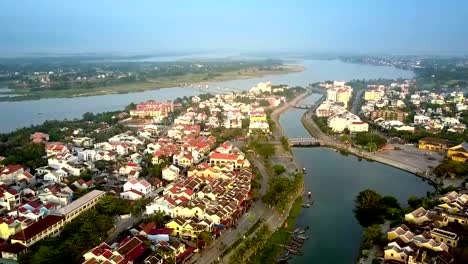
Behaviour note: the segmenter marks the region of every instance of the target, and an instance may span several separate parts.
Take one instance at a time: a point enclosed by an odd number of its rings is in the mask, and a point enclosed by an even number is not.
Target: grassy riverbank
[[[288,217],[282,226],[274,232],[268,240],[268,241],[261,250],[257,252],[251,261],[251,263],[259,264],[264,263],[275,263],[277,257],[284,249],[284,247],[279,245],[288,245],[292,239],[291,234],[295,228],[297,218],[300,214],[302,207],[303,198],[300,195],[295,201],[292,206]]]
[[[43,90],[35,91],[27,89],[13,89],[4,95],[15,94],[19,96],[0,98],[0,101],[13,101],[32,100],[48,98],[62,98],[79,97],[112,94],[123,94],[127,93],[140,92],[157,89],[181,86],[183,84],[192,84],[195,86],[208,84],[211,82],[217,82],[233,80],[256,78],[271,75],[285,74],[304,71],[303,67],[296,65],[282,65],[282,66],[266,70],[257,68],[250,68],[238,71],[229,71],[217,74],[204,73],[196,74],[189,74],[167,77],[162,77],[139,82],[102,86],[88,89],[84,88],[80,88],[57,90]]]

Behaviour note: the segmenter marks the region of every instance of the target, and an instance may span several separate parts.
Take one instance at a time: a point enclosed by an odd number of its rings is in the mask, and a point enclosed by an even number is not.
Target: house
[[[421,207],[408,214],[405,214],[405,221],[418,225],[431,220],[431,219],[429,216],[429,211],[425,209],[422,207]]]
[[[140,259],[140,261],[144,260],[139,258],[146,252],[147,248],[148,249],[144,242],[138,237],[134,237],[124,242],[123,243],[116,251],[125,258],[128,262],[129,263],[135,263],[133,262],[140,263],[135,260]]]
[[[403,224],[404,225],[398,226],[400,227],[393,228],[387,232],[387,237],[388,241],[391,241],[399,239],[404,242],[406,243],[410,243],[412,240],[414,236],[414,235],[407,226]]]
[[[250,163],[249,162],[243,155],[239,154],[227,154],[212,152],[209,157],[209,161],[212,167],[213,166],[220,166],[233,165],[235,168],[250,167]]]
[[[122,264],[127,262],[121,254],[116,251],[113,251],[109,245],[107,243],[103,242],[83,255],[86,264],[99,263],[103,263]]]
[[[13,189],[8,190],[0,191],[0,205],[8,210],[13,210],[11,209],[15,208],[21,204],[21,193]]]
[[[0,218],[0,238],[7,241],[10,236],[15,234],[21,230],[22,228],[21,222],[12,218]]]
[[[81,190],[84,190],[93,187],[95,183],[93,180],[86,181],[86,182],[82,179],[78,179],[78,180],[72,183],[72,185]]]
[[[44,141],[49,141],[49,135],[44,133],[38,132],[34,132],[36,133],[31,134],[30,138],[33,143],[42,143]]]
[[[168,198],[160,197],[156,199],[151,203],[146,206],[146,215],[150,215],[154,213],[161,212],[171,217],[175,217],[175,208],[176,204],[174,199],[170,198]]]
[[[139,181],[135,179],[134,179],[125,183],[123,187],[124,192],[130,191],[131,190],[135,190],[143,194],[143,196],[147,195],[151,193],[153,188],[151,184],[148,181],[144,180],[145,179]]]
[[[432,238],[433,239],[438,242],[443,242],[449,246],[452,247],[456,247],[458,243],[459,237],[456,233],[451,232],[437,228],[435,228],[429,232]]]
[[[455,161],[462,162],[466,162],[468,159],[468,143],[464,142],[456,146],[449,148],[447,152],[447,157]]]
[[[438,152],[442,152],[442,153],[446,152],[449,147],[453,145],[453,144],[454,143],[444,139],[429,137],[425,137],[427,138],[420,139],[418,143],[418,148],[420,149]]]
[[[19,243],[16,243],[10,244],[3,242],[5,243],[0,244],[0,250],[2,259],[12,260],[17,261],[20,254],[26,252],[27,248],[23,245]]]
[[[121,193],[120,194],[120,198],[133,201],[141,199],[145,197],[145,196],[142,192],[132,189],[129,190]]]
[[[384,258],[386,262],[391,261],[393,261],[397,263],[407,263],[408,257],[409,259],[410,254],[413,250],[410,246],[402,247],[397,243],[393,242],[388,244],[389,245],[384,248]]]
[[[162,178],[167,181],[172,181],[176,180],[179,176],[180,170],[179,168],[173,165],[169,165],[171,166],[166,166],[162,171]]]
[[[73,138],[72,141],[75,145],[75,146],[84,147],[92,147],[94,144],[94,139],[87,137],[75,137],[77,138]]]
[[[7,184],[10,184],[18,180],[17,178],[21,175],[26,173],[25,169],[20,165],[13,165],[1,166],[0,164],[0,182]]]
[[[50,144],[46,146],[46,152],[48,157],[54,156],[56,155],[69,153],[69,151],[67,147],[61,144],[57,143],[58,144]]]

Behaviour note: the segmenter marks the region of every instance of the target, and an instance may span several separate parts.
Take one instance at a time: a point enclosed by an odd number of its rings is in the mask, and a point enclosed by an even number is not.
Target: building
[[[444,230],[438,228],[434,228],[434,229],[430,231],[431,238],[438,242],[442,242],[446,244],[451,247],[456,247],[458,243],[459,238],[457,234],[455,233]]]
[[[455,161],[462,162],[466,162],[468,159],[468,143],[464,142],[456,146],[449,148],[447,152],[447,157]]]
[[[135,110],[130,110],[130,115],[133,117],[138,117],[143,118],[147,117],[158,118],[162,118],[167,117],[170,113],[174,111],[174,105],[171,101],[165,102],[161,102],[149,101],[147,102],[141,103],[137,105]]]
[[[213,166],[221,166],[232,165],[236,168],[250,167],[250,163],[249,162],[243,155],[237,154],[226,154],[213,152],[209,157],[209,161],[212,167]]]
[[[139,192],[143,193],[143,195],[147,195],[151,193],[152,191],[152,186],[148,181],[144,180],[145,179],[139,181],[135,179],[134,179],[125,183],[123,187],[124,192],[130,191],[131,190],[135,190]]]
[[[44,218],[34,223],[26,228],[11,236],[11,244],[17,243],[21,244],[26,247],[29,247],[35,243],[47,237],[51,236],[55,236],[59,234],[63,228],[65,221],[64,216],[49,215]]]
[[[271,93],[272,91],[272,83],[270,82],[261,82],[254,86],[252,87],[250,91],[251,92],[255,94],[266,93]]]
[[[180,171],[181,170],[177,167],[173,165],[169,165],[171,166],[166,166],[162,171],[162,178],[167,181],[173,181],[177,179],[179,175]]]
[[[345,108],[348,106],[348,103],[351,97],[352,92],[352,88],[349,86],[341,86],[343,87],[338,87],[332,88],[327,90],[327,101],[343,103]]]
[[[369,101],[377,101],[381,100],[385,93],[384,89],[371,89],[373,90],[369,90],[365,91],[364,96],[364,100]]]
[[[86,194],[75,201],[66,206],[59,209],[57,213],[63,216],[63,220],[68,223],[77,217],[83,212],[95,206],[101,197],[105,195],[105,192],[98,190],[93,190]]]
[[[396,120],[402,122],[404,122],[408,115],[408,113],[400,111],[388,110],[376,110],[371,112],[371,119],[375,120],[376,119],[381,118],[385,120]]]
[[[418,143],[418,148],[420,149],[438,152],[442,152],[442,153],[446,152],[449,147],[453,145],[453,143],[447,140],[443,139],[430,137],[425,137],[427,138],[420,139]]]

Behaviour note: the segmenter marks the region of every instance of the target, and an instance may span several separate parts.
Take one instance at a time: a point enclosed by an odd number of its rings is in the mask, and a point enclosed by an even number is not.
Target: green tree
[[[377,192],[373,190],[368,189],[359,193],[355,200],[355,215],[360,224],[365,227],[378,223],[383,223],[383,215],[385,212],[385,207],[382,202],[382,197]]]
[[[378,243],[381,241],[382,235],[380,224],[379,226],[377,223],[366,228],[363,234],[364,241],[363,243],[363,247],[367,249],[371,248],[374,243]]]
[[[273,170],[276,175],[280,175],[284,173],[285,171],[286,173],[286,169],[283,165],[277,164],[275,166],[274,164],[272,168]]]
[[[213,240],[213,234],[207,231],[204,231],[199,234],[198,239],[206,243],[204,244],[206,245],[210,244]]]

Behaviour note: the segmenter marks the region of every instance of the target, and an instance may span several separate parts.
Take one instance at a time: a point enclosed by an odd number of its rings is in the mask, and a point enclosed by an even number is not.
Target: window
[[[392,252],[391,254],[392,258],[394,255]]]

